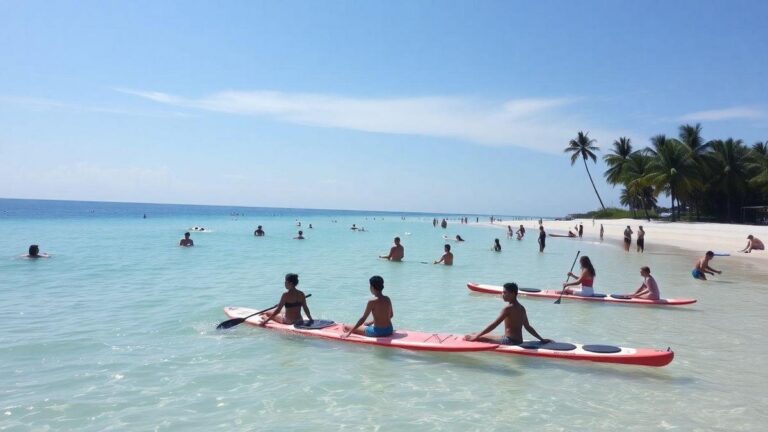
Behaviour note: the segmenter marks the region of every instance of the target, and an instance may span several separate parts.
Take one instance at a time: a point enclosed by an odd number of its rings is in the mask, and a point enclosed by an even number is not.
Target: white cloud
[[[119,91],[168,105],[209,111],[271,118],[280,121],[309,126],[345,129],[378,133],[401,134],[457,139],[492,146],[517,146],[543,152],[560,153],[570,139],[580,130],[590,130],[593,137],[607,144],[623,133],[592,127],[591,122],[566,113],[566,109],[573,107],[575,100],[562,98],[518,99],[497,102],[451,97],[355,98],[332,95],[267,91],[224,91],[195,99],[185,98],[159,92],[120,89]]]
[[[766,117],[766,112],[758,108],[746,106],[734,107],[722,109],[702,111],[686,114],[680,117],[679,120],[684,121],[712,121],[735,120],[751,120]]]

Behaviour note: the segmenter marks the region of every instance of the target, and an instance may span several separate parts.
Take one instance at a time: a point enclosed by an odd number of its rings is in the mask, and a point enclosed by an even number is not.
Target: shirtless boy
[[[398,237],[394,237],[394,244],[391,248],[388,255],[384,256],[379,257],[385,259],[392,261],[400,262],[404,257],[404,247],[400,243],[401,239]]]
[[[714,258],[714,253],[711,251],[707,251],[704,257],[703,257],[697,261],[695,267],[692,271],[692,276],[696,279],[707,280],[705,274],[709,274],[713,275],[716,273],[721,275],[722,271],[717,270],[709,266],[709,261]]]

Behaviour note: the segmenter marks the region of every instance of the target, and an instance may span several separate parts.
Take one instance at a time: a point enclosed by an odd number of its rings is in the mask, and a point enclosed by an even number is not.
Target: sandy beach
[[[638,228],[641,224],[646,232],[645,239],[646,250],[652,249],[655,244],[675,247],[695,252],[703,252],[710,250],[720,253],[727,253],[742,259],[753,259],[768,260],[768,251],[754,251],[748,254],[737,252],[745,247],[747,235],[751,234],[764,241],[768,240],[768,226],[741,225],[735,224],[653,221],[633,219],[594,220],[594,225],[592,219],[576,219],[569,221],[544,220],[544,227],[548,234],[567,234],[568,229],[573,230],[581,222],[584,227],[584,239],[598,240],[600,225],[604,226],[604,241],[623,242],[623,231],[629,224],[634,233],[632,239],[632,251],[635,251]],[[532,220],[523,221],[483,222],[476,224],[506,230],[509,224],[516,230],[522,222],[525,227],[528,235],[537,235],[538,221]]]

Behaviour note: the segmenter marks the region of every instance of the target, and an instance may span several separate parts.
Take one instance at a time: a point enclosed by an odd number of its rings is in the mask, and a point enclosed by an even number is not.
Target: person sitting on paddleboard
[[[194,242],[193,241],[190,237],[190,233],[185,231],[184,238],[185,239],[181,239],[179,243],[179,246],[184,247],[189,247],[194,246]]]
[[[501,247],[500,242],[498,238],[497,237],[494,241],[494,245],[492,246],[492,250],[496,252],[501,252]]]
[[[266,319],[258,324],[264,327],[271,319],[279,323],[291,325],[302,320],[301,309],[303,309],[309,321],[313,320],[309,309],[306,302],[306,297],[304,293],[296,288],[299,282],[299,278],[297,274],[289,273],[285,277],[284,286],[287,291],[283,293],[277,307],[274,310]],[[285,308],[284,314],[279,313]]]
[[[753,250],[764,250],[765,247],[762,241],[752,235],[748,235],[747,239],[748,241],[746,247],[739,252],[749,253]]]
[[[441,263],[447,266],[451,266],[453,263],[453,254],[449,251],[451,250],[451,246],[447,243],[444,247],[444,253],[439,260],[434,261],[433,264],[439,264]]]
[[[656,281],[651,275],[650,267],[644,266],[639,270],[644,279],[641,285],[634,293],[629,295],[630,297],[639,299],[656,300],[660,300],[660,292]]]
[[[565,294],[569,294],[581,296],[590,296],[594,295],[593,288],[593,284],[596,273],[594,268],[588,256],[582,256],[580,259],[581,271],[581,275],[573,282],[563,284],[563,289]],[[576,285],[581,285],[581,289],[568,289],[567,286],[574,286]],[[575,274],[569,272],[567,276],[576,278]]]
[[[261,225],[260,224],[254,232],[254,235],[257,236],[264,236],[265,234],[264,230],[263,230]]]
[[[384,279],[377,275],[369,278],[370,292],[376,297],[368,301],[363,315],[353,327],[349,328],[345,327],[346,333],[343,337],[348,337],[354,332],[370,337],[386,337],[391,336],[394,332],[391,320],[394,314],[390,298],[382,294],[384,287]],[[356,331],[364,322],[366,326],[363,331]],[[365,321],[371,313],[373,316],[373,320],[368,322]]]
[[[503,321],[505,325],[505,329],[504,336],[497,342],[505,345],[518,345],[523,342],[522,329],[524,327],[532,335],[538,339],[543,343],[551,342],[551,340],[542,338],[530,324],[529,324],[525,308],[517,301],[518,287],[516,283],[504,283],[502,294],[502,299],[508,303],[501,311],[498,317],[482,331],[476,334],[466,335],[464,339],[468,341],[476,341],[481,340],[482,336],[492,331]]]
[[[707,280],[705,274],[709,274],[714,275],[715,273],[719,274],[723,273],[709,266],[709,261],[714,258],[714,252],[710,251],[707,251],[704,257],[700,258],[696,263],[695,267],[692,271],[692,276],[696,279],[703,280]]]
[[[43,258],[50,258],[50,255],[46,253],[40,253],[39,248],[39,246],[34,244],[29,246],[28,250],[28,254],[24,256],[24,257],[32,259]]]
[[[404,247],[400,244],[401,240],[400,237],[394,237],[394,246],[391,247],[388,255],[384,256],[379,257],[387,260],[400,262],[404,257]]]

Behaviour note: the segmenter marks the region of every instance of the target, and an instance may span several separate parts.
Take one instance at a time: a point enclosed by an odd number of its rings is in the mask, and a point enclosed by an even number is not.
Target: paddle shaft
[[[570,274],[575,266],[576,261],[577,261],[580,254],[580,250],[578,250],[573,262],[568,275],[565,282],[567,283],[570,278]],[[557,304],[560,304],[563,295],[566,288],[562,288],[561,290],[560,297],[553,303]]]

